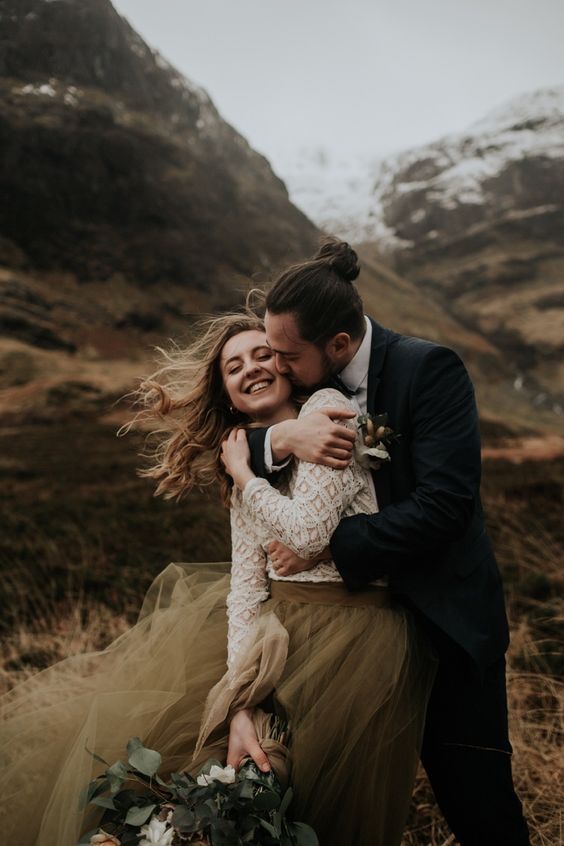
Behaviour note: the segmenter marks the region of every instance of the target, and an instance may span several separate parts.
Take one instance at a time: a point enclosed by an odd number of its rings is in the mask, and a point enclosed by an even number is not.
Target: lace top
[[[304,461],[294,461],[288,470],[279,476],[276,489],[264,479],[255,478],[247,484],[243,493],[234,487],[231,503],[232,563],[230,592],[227,601],[229,629],[228,648],[228,666],[232,666],[242,642],[257,616],[260,604],[269,597],[268,579],[313,582],[342,581],[332,560],[322,561],[309,570],[287,577],[277,576],[266,550],[272,540],[278,540],[303,558],[311,558],[327,547],[341,517],[362,513],[374,513],[377,508],[369,471],[361,466],[354,457],[346,469],[338,470]],[[325,388],[314,393],[300,410],[300,417],[325,407],[340,407],[355,410],[350,401],[335,389]],[[344,422],[350,428],[356,431],[356,419]]]

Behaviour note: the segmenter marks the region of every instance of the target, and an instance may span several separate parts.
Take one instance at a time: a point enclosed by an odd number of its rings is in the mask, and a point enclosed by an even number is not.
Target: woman
[[[259,318],[247,315],[215,317],[191,348],[168,353],[166,365],[139,389],[145,408],[135,419],[161,422],[153,463],[143,474],[158,481],[157,494],[180,497],[193,487],[219,480],[224,502],[232,504],[233,558],[231,579],[202,570],[194,573],[172,564],[152,584],[137,624],[103,652],[69,658],[16,688],[3,702],[3,753],[0,795],[10,798],[11,810],[3,833],[17,835],[17,842],[74,846],[86,822],[76,808],[80,788],[101,770],[86,748],[111,761],[121,756],[127,739],[134,734],[161,752],[170,771],[199,762],[228,748],[228,762],[238,764],[246,752],[266,769],[268,762],[248,729],[249,710],[273,692],[273,705],[291,720],[295,815],[317,828],[322,846],[347,843],[392,845],[400,842],[417,760],[417,748],[432,671],[427,652],[405,613],[390,607],[385,588],[375,586],[359,595],[348,596],[332,563],[325,559],[290,582],[277,574],[266,550],[275,537],[306,557],[321,556],[339,516],[375,508],[367,473],[354,459],[344,472],[298,462],[278,481],[278,490],[252,478],[242,431],[230,435],[220,452],[230,427],[272,423],[326,406],[346,405],[348,401],[335,391],[319,390],[298,410],[288,381],[276,369]]]

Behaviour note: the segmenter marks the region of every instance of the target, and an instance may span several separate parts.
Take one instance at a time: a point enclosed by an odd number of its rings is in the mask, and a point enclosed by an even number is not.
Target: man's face
[[[293,313],[273,314],[267,311],[265,317],[265,325],[267,342],[275,355],[275,364],[278,371],[287,376],[297,387],[311,388],[325,381],[332,373],[336,372],[336,367],[325,351],[314,344],[301,338]]]

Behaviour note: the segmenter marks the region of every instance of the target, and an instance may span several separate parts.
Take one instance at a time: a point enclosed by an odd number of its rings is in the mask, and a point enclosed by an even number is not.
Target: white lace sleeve
[[[283,495],[264,479],[254,478],[246,485],[243,495],[243,500],[253,518],[269,529],[273,536],[302,558],[311,558],[323,550],[327,545],[338,524],[344,510],[365,483],[365,478],[354,458],[345,470],[337,470],[326,466],[303,461],[298,462],[291,498]],[[344,396],[334,389],[322,389],[314,394],[301,409],[300,417],[324,407],[343,407],[354,410],[353,406]],[[355,420],[345,422],[354,432]]]
[[[240,495],[236,493],[232,498],[230,515],[231,523],[232,558],[230,591],[227,598],[228,634],[228,667],[231,668],[243,640],[257,618],[260,604],[269,597],[268,582],[266,571],[266,556],[252,520],[242,504]]]

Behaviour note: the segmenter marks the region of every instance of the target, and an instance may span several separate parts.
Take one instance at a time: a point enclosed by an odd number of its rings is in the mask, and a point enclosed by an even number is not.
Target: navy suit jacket
[[[459,644],[482,671],[505,652],[509,638],[500,573],[484,523],[479,491],[481,471],[479,424],[472,383],[460,358],[450,349],[422,339],[400,335],[371,321],[373,331],[368,383],[367,410],[371,413],[388,412],[388,425],[402,437],[390,447],[391,461],[373,473],[379,508],[377,514],[343,517],[331,540],[332,557],[348,589],[359,590],[376,578],[387,575],[393,595],[416,612],[427,626],[440,651],[445,642]],[[264,462],[264,428],[248,431],[254,472],[266,477]]]

